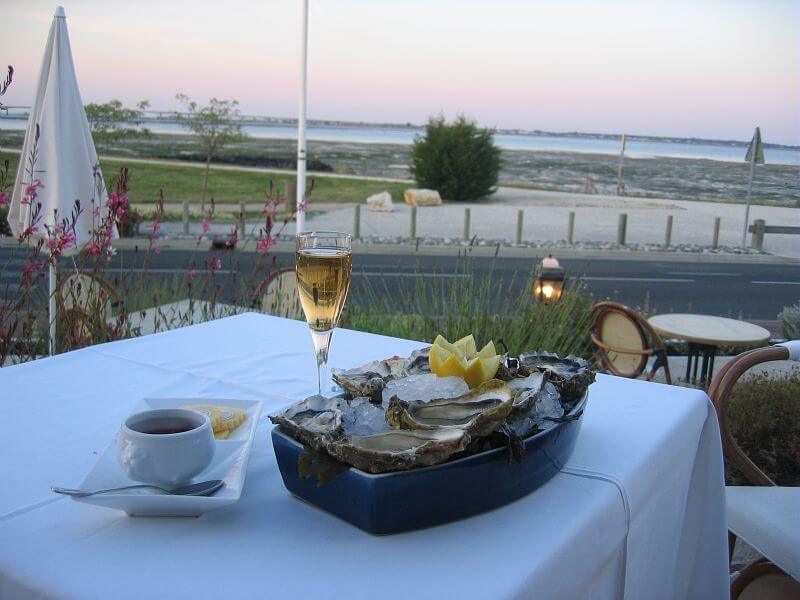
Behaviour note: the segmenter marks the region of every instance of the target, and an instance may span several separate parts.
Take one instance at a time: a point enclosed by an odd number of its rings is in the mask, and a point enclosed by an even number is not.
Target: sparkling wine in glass
[[[338,321],[345,303],[350,283],[352,262],[351,255],[351,238],[349,234],[333,232],[309,232],[297,234],[296,257],[296,273],[298,294],[311,332],[316,354],[318,382],[318,393],[322,395],[322,383],[326,378],[328,355],[334,329],[338,326]]]

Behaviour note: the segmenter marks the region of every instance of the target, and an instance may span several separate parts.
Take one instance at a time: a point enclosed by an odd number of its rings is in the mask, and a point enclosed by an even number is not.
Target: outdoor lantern
[[[565,270],[560,266],[559,261],[551,256],[544,258],[536,270],[536,278],[534,284],[534,300],[548,303],[558,301],[562,295],[565,278]]]

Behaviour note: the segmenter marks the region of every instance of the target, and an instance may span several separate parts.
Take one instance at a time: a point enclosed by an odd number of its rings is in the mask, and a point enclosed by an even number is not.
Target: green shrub
[[[349,300],[341,326],[389,336],[432,342],[438,333],[453,341],[472,332],[480,345],[492,340],[505,346],[512,355],[527,351],[549,351],[563,355],[574,354],[590,359],[592,351],[587,320],[593,300],[578,281],[565,292],[560,302],[548,305],[532,302],[532,280],[528,279],[519,294],[508,294],[512,284],[489,272],[476,272],[470,259],[463,259],[452,272],[425,277],[419,270],[413,278],[401,278],[399,293],[387,287],[388,278],[374,276],[365,283],[365,291]]]
[[[783,311],[779,313],[778,317],[782,324],[783,332],[785,337],[790,340],[796,340],[800,339],[800,300],[795,305],[784,307]]]
[[[790,486],[800,486],[800,387],[800,371],[795,370],[792,374],[774,378],[764,374],[745,379],[735,386],[727,411],[731,432],[740,447],[751,460],[779,485]],[[749,485],[748,480],[729,464],[726,470],[729,484],[738,485]]]
[[[474,200],[491,194],[495,191],[501,166],[501,151],[493,142],[493,130],[476,127],[476,123],[468,120],[462,115],[452,123],[447,123],[443,116],[429,119],[425,135],[416,137],[411,150],[411,172],[420,187],[438,190],[443,198],[449,200]]]

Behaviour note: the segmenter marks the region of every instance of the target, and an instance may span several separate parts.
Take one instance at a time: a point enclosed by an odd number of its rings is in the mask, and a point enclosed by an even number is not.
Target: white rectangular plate
[[[226,484],[212,496],[173,496],[153,490],[142,489],[108,493],[85,497],[72,497],[76,501],[122,510],[130,516],[171,516],[196,517],[208,511],[232,504],[239,500],[244,485],[248,460],[262,406],[260,401],[226,399],[186,398],[143,399],[131,413],[157,408],[176,408],[189,405],[215,405],[241,408],[247,412],[247,419],[225,440],[216,440],[216,450],[212,463],[191,481],[198,482],[221,478]],[[126,476],[118,462],[115,438],[107,447],[95,465],[80,484],[80,489],[93,489],[119,487],[137,483]]]

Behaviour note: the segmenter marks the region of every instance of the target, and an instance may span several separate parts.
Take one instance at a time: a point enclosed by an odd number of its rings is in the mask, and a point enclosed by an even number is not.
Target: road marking
[[[740,277],[741,274],[732,273],[712,272],[668,272],[665,274],[672,275],[681,275],[704,276],[732,277]]]
[[[587,276],[582,278],[583,280],[590,281],[622,281],[664,283],[690,283],[696,281],[693,279],[671,278],[650,278],[628,277],[597,277]]]
[[[423,273],[401,273],[396,272],[392,273],[369,271],[357,271],[352,274],[355,275],[375,276],[388,277],[430,277],[453,278],[467,278],[471,276],[467,274]]]
[[[773,285],[800,285],[800,281],[751,281],[750,284]]]

